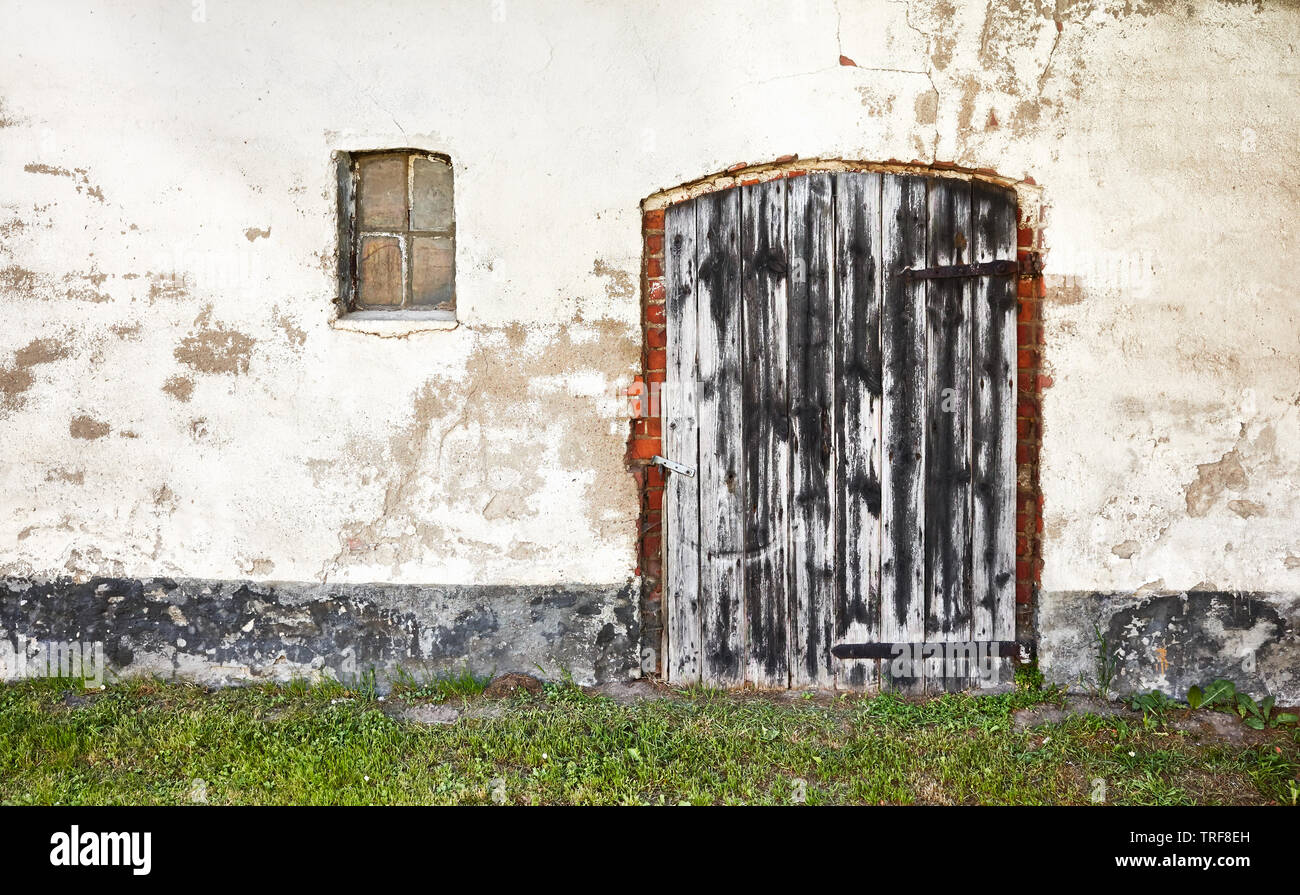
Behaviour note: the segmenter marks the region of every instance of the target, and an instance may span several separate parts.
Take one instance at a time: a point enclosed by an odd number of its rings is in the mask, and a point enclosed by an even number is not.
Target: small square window
[[[345,312],[392,311],[435,311],[437,316],[455,315],[455,233],[452,166],[447,156],[414,150],[395,150],[346,154],[339,159],[340,260],[340,302]]]

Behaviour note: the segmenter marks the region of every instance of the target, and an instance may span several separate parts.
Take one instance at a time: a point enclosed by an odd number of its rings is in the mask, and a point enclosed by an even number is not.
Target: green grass
[[[25,682],[0,687],[0,803],[190,803],[195,779],[203,780],[208,803],[371,804],[387,803],[670,804],[791,803],[802,791],[809,804],[860,803],[1089,804],[1095,779],[1104,780],[1108,804],[1292,803],[1300,752],[1295,731],[1275,731],[1249,747],[1202,741],[1162,725],[1078,715],[1059,724],[1016,733],[1012,711],[1060,696],[1028,683],[1015,693],[993,696],[948,695],[921,702],[896,697],[781,697],[696,690],[627,707],[567,685],[549,685],[543,695],[494,700],[481,695],[484,681],[467,675],[428,682],[403,681],[382,702],[371,686],[297,685],[209,690],[181,684],[127,682],[86,694],[64,682]],[[467,712],[453,725],[422,726],[396,717],[404,705],[431,701]]]
[[[391,696],[413,702],[431,701],[440,702],[460,698],[476,696],[483,692],[489,682],[489,678],[477,676],[466,670],[456,674],[435,676],[423,681],[418,680],[406,672],[402,671],[392,686]]]

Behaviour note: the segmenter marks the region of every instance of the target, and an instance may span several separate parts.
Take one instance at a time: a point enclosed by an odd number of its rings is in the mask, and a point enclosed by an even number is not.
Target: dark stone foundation
[[[0,637],[13,646],[18,638],[41,641],[102,642],[109,669],[120,675],[155,675],[216,685],[328,675],[344,680],[373,672],[381,685],[403,671],[417,677],[468,670],[481,675],[518,671],[555,679],[570,673],[578,683],[590,684],[639,678],[637,590],[632,582],[621,585],[484,586],[276,583],[161,578],[141,579],[96,578],[86,581],[5,579],[0,585]],[[0,668],[0,678],[13,673]]]
[[[1123,694],[1156,689],[1182,700],[1189,688],[1219,678],[1231,679],[1240,689],[1257,697],[1272,695],[1283,705],[1300,704],[1300,595],[1229,591],[1192,591],[1135,597],[1129,593],[1049,592],[1041,593],[1036,617],[1040,665],[1047,679],[1084,689],[1095,688],[1098,682],[1099,630],[1114,658],[1110,691]]]

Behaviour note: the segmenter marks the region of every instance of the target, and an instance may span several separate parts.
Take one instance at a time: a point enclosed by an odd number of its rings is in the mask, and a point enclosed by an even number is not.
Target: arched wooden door
[[[671,681],[719,685],[871,687],[883,678],[905,686],[964,686],[974,677],[968,667],[942,664],[942,645],[1006,644],[1014,639],[1015,351],[1015,194],[1007,188],[976,180],[878,173],[819,172],[710,193],[668,207],[666,215],[668,379],[663,397],[664,453],[696,474],[670,473],[665,504],[667,675]],[[939,655],[926,672],[891,660],[908,648],[910,657]]]

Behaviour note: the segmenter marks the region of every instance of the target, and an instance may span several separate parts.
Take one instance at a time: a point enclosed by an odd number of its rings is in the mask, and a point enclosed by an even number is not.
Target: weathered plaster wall
[[[0,487],[0,571],[12,576],[175,576],[266,581],[621,586],[634,576],[637,499],[623,460],[627,426],[614,395],[638,367],[639,204],[643,196],[736,163],[786,155],[955,162],[1037,181],[1048,209],[1047,391],[1042,469],[1045,515],[1043,607],[1091,631],[1085,592],[1125,601],[1189,590],[1300,594],[1300,404],[1295,213],[1299,11],[1291,2],[833,2],[588,4],[515,2],[276,5],[213,0],[206,3],[9,5],[0,78],[0,432],[6,452]],[[449,153],[455,165],[460,327],[387,338],[333,328],[335,234],[332,151],[410,145]],[[1066,672],[1085,662],[1086,648],[1060,641],[1055,659]]]

